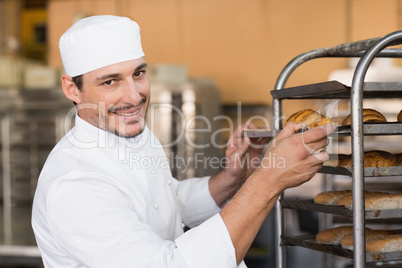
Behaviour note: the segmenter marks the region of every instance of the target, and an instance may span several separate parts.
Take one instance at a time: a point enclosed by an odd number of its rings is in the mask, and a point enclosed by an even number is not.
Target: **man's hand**
[[[271,138],[252,139],[243,136],[243,131],[245,128],[250,129],[256,129],[255,125],[251,123],[247,125],[240,125],[235,131],[228,141],[226,152],[225,154],[226,158],[226,166],[224,172],[227,178],[237,182],[238,185],[241,185],[260,165],[264,147],[267,145]]]
[[[327,136],[335,130],[335,126],[330,124],[303,132],[295,134],[296,132],[304,127],[303,123],[297,123],[289,122],[279,134],[275,138],[270,147],[266,152],[262,161],[261,166],[258,172],[263,172],[268,177],[274,178],[279,191],[282,191],[288,188],[298,186],[307,181],[321,168],[323,163],[329,158],[328,154],[324,149],[328,144],[328,140]]]
[[[233,195],[244,182],[260,165],[264,147],[270,140],[270,138],[256,139],[251,140],[247,137],[243,137],[243,131],[245,128],[250,129],[255,129],[255,125],[251,123],[246,126],[241,125],[236,129],[229,139],[225,155],[225,168],[219,173],[211,177],[210,184],[210,190],[211,194],[218,205],[222,205],[226,201]]]

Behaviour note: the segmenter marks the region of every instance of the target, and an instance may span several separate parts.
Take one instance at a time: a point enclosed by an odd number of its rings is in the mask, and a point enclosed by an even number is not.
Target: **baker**
[[[141,44],[139,26],[129,18],[105,15],[85,18],[76,23],[61,36],[59,46],[66,74],[61,76],[63,93],[76,104],[77,114],[74,127],[60,141],[51,152],[40,174],[33,204],[32,225],[45,267],[108,267],[112,268],[137,267],[184,267],[207,268],[245,267],[243,260],[259,229],[282,191],[309,181],[329,156],[323,149],[327,144],[327,136],[335,129],[331,124],[295,135],[302,124],[290,123],[278,134],[262,158],[262,150],[253,146],[247,139],[242,137],[242,129],[238,128],[230,138],[226,152],[226,167],[214,176],[203,178],[194,178],[178,181],[171,175],[162,146],[146,126],[145,118],[150,98],[150,84],[146,74],[147,66]],[[240,164],[235,159],[245,158],[248,153],[250,159],[262,159],[258,166]],[[183,223],[192,229],[183,233]],[[140,165],[139,160],[148,160],[147,165]],[[278,161],[271,161],[274,156]]]

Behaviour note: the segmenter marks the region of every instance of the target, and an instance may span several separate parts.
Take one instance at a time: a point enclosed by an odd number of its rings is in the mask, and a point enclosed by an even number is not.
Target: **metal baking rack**
[[[398,135],[402,134],[402,122],[390,122],[384,123],[372,122],[370,123],[363,123],[363,129],[364,135],[378,136],[381,135]],[[246,129],[243,131],[243,135],[250,138],[275,137],[277,131],[266,129]],[[352,132],[350,124],[345,126],[338,126],[335,131],[331,136],[351,136]]]
[[[364,228],[367,215],[365,211],[363,194],[365,186],[364,177],[369,175],[364,167],[364,135],[398,135],[402,133],[401,123],[371,124],[362,124],[363,98],[400,98],[402,89],[401,82],[389,83],[382,82],[372,83],[364,82],[365,76],[368,69],[375,57],[402,58],[402,49],[396,48],[387,48],[392,46],[402,44],[402,31],[397,31],[381,37],[343,44],[329,48],[322,48],[309,51],[296,57],[287,64],[278,77],[274,90],[270,93],[273,97],[273,120],[274,124],[272,130],[246,130],[243,135],[251,138],[274,137],[282,128],[282,100],[287,99],[350,99],[352,125],[337,129],[339,135],[351,135],[351,151],[354,156],[352,168],[348,170],[344,169],[344,174],[352,177],[353,202],[354,206],[353,210],[348,212],[342,211],[342,215],[349,213],[353,220],[354,232],[354,251],[348,250],[338,247],[319,247],[311,241],[288,238],[284,232],[283,193],[275,204],[275,228],[276,268],[286,267],[285,256],[287,246],[305,246],[309,248],[353,259],[353,268],[363,268],[367,262],[377,261],[402,260],[402,252],[391,253],[365,254],[365,237]],[[336,81],[332,81],[321,83],[289,88],[285,88],[285,84],[294,70],[307,61],[319,58],[332,58],[340,58],[359,57],[360,61],[355,69],[352,85],[348,87]],[[323,168],[324,172],[342,174],[341,170]],[[400,174],[400,170],[395,171]]]

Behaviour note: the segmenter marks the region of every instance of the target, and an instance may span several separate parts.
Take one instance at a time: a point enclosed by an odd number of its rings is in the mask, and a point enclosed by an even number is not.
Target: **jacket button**
[[[172,181],[171,180],[167,180],[167,184],[170,185]]]
[[[155,203],[154,206],[155,209],[158,209],[159,207],[159,205]]]

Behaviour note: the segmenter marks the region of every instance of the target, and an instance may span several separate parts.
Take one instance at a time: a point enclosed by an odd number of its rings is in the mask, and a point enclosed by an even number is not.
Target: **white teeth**
[[[131,116],[136,115],[141,111],[139,110],[136,111],[132,113],[115,113],[122,116]]]

